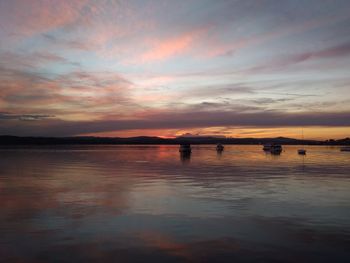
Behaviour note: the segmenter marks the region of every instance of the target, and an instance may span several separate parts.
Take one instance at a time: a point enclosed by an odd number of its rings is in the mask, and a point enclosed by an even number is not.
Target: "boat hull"
[[[216,149],[218,151],[223,151],[224,150],[224,146],[217,146]]]
[[[191,153],[191,149],[179,149],[179,152],[182,153]]]
[[[273,146],[270,145],[264,145],[263,147],[263,151],[271,151],[271,147]]]
[[[306,150],[302,149],[299,149],[298,152],[299,155],[306,155]]]
[[[270,152],[272,154],[280,154],[282,151],[282,146],[280,145],[264,145],[263,150],[266,152]]]
[[[186,144],[184,145],[180,145],[179,150],[180,153],[185,154],[191,153],[192,150],[190,145]]]
[[[350,152],[350,147],[343,147],[339,150],[345,152]]]

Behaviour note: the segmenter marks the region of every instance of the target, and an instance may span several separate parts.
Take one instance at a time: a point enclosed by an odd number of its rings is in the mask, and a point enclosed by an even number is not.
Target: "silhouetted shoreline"
[[[132,144],[138,145],[142,144],[157,145],[155,144],[174,145],[183,143],[198,144],[215,144],[219,143],[226,144],[247,144],[256,145],[268,143],[276,143],[286,145],[350,145],[350,138],[335,140],[327,140],[323,141],[313,140],[302,140],[282,137],[270,138],[228,138],[206,137],[183,137],[171,138],[149,137],[145,136],[124,138],[116,137],[113,138],[109,137],[23,137],[3,135],[4,136],[0,136],[0,145],[71,145],[69,144],[78,145],[109,145]]]

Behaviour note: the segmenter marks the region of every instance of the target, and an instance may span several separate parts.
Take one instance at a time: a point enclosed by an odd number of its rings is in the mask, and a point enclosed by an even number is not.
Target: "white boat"
[[[190,144],[181,144],[179,150],[180,153],[191,153],[191,148]]]
[[[342,147],[341,146],[340,151],[349,151],[350,153],[350,146],[344,146],[346,147]]]
[[[216,150],[219,151],[223,151],[224,150],[224,146],[220,143],[218,145],[217,143]]]

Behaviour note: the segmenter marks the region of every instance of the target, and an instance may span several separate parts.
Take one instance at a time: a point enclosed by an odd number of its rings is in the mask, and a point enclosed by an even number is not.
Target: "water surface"
[[[180,157],[177,146],[83,146],[31,147],[0,149],[0,261],[9,262],[224,262],[350,262],[350,152],[340,152],[338,147],[307,147],[307,156],[298,156],[296,147],[287,145],[281,155],[264,154],[260,146],[226,146],[223,154],[217,154],[214,146],[194,146],[191,156]]]

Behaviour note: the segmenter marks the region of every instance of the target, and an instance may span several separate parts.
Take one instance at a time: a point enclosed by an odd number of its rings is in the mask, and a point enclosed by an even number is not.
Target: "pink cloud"
[[[8,1],[1,7],[7,12],[2,12],[2,16],[0,20],[4,28],[11,28],[11,34],[25,36],[47,32],[47,31],[70,24],[77,20],[80,16],[80,12],[88,0],[63,0],[59,1],[47,0],[39,0],[35,1],[31,0],[23,1],[15,0],[13,1]]]
[[[195,41],[203,32],[203,30],[197,30],[199,31],[188,32],[183,34],[179,36],[169,38],[161,40],[154,41],[153,47],[149,50],[145,52],[141,56],[141,61],[145,63],[164,60],[169,58],[183,53],[187,51],[191,48]]]

